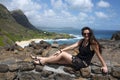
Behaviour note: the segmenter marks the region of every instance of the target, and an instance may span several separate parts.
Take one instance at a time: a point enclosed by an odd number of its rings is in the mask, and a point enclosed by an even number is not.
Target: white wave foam
[[[77,35],[69,34],[75,36],[77,38],[64,39],[54,39],[56,40],[52,39],[44,39],[46,40],[42,39],[32,39],[24,41],[16,41],[16,44],[22,47],[23,49],[26,45],[27,46],[33,41],[35,41],[35,43],[38,43],[42,40],[47,42],[52,43],[55,41],[57,41],[59,44],[59,42],[63,43],[67,43],[70,42],[68,43],[74,42],[84,37],[81,37],[83,36]]]

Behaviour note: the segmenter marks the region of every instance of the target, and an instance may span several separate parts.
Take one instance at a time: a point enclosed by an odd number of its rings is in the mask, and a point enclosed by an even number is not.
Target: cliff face
[[[37,30],[29,21],[22,11],[20,10],[15,10],[11,12],[11,14],[18,23],[23,26],[27,28]]]

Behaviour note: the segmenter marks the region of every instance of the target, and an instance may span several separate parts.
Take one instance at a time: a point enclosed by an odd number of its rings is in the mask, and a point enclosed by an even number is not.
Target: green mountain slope
[[[60,38],[70,38],[72,37],[66,34],[60,34],[48,32],[36,29],[28,20],[27,18],[22,11],[18,10],[10,12],[6,7],[1,4],[0,5],[0,46],[4,46],[5,45],[15,43],[13,42],[20,40],[18,41],[24,40],[36,38],[55,38],[53,39]]]

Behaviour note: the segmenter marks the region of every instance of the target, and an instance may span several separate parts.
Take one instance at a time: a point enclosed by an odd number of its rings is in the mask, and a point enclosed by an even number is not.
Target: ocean
[[[55,41],[59,43],[60,44],[71,44],[81,39],[82,38],[81,31],[80,29],[75,29],[71,28],[73,29],[43,29],[46,31],[53,32],[62,33],[66,33],[74,36],[77,38],[67,39],[60,39],[54,40],[50,39],[52,40],[48,39],[50,40],[44,40],[50,43],[53,43]],[[114,32],[115,34],[116,30],[93,30],[94,34],[97,39],[111,39],[111,38]]]

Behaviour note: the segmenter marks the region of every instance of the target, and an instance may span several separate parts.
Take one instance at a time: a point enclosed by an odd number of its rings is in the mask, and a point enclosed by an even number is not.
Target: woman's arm
[[[93,46],[93,48],[97,56],[102,64],[103,67],[101,68],[105,73],[108,72],[108,69],[106,64],[102,56],[101,55],[100,51],[99,50],[99,46],[97,44]]]
[[[62,49],[60,50],[63,51],[64,51],[76,48],[77,47],[80,45],[83,39],[82,39],[77,42],[73,44]]]
[[[76,48],[77,46],[78,48],[79,42],[77,42],[73,44],[62,49],[60,50],[63,51],[64,51]]]
[[[62,49],[61,49],[54,54],[55,55],[60,55],[58,54],[62,52],[63,51],[64,51],[76,48],[77,47],[78,47],[81,42],[81,40],[73,44]]]

